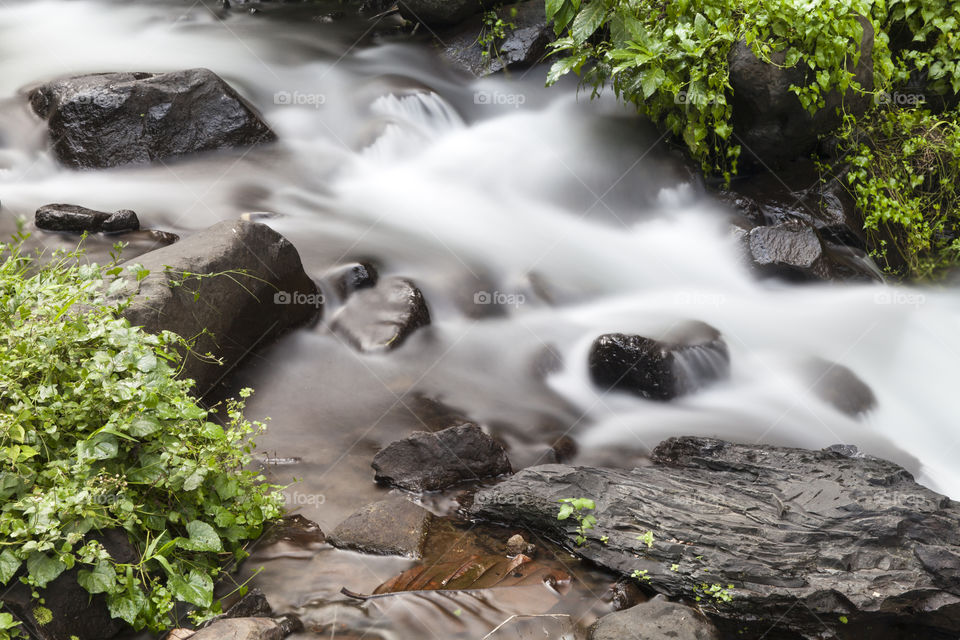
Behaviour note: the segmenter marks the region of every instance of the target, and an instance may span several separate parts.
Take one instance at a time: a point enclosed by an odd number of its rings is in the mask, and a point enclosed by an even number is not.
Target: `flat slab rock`
[[[426,491],[439,490],[464,481],[475,480],[510,473],[512,469],[503,446],[487,434],[476,424],[468,423],[433,432],[415,432],[409,437],[390,444],[376,455],[372,464],[377,482],[414,491]]]
[[[336,528],[328,538],[328,542],[335,547],[380,555],[396,555],[420,558],[433,516],[429,511],[400,496],[393,496],[384,500],[367,505],[350,516]]]
[[[745,638],[787,639],[806,638],[956,639],[960,630],[960,504],[917,484],[909,473],[894,463],[866,456],[850,456],[849,446],[814,451],[758,445],[737,445],[714,439],[685,437],[664,441],[653,452],[653,465],[627,470],[551,465],[530,468],[476,494],[472,516],[539,531],[565,544],[573,553],[624,575],[646,569],[650,588],[671,597],[694,599],[703,583],[733,585],[731,602],[702,602],[721,630]],[[596,501],[597,528],[589,532],[587,545],[576,548],[573,520],[557,521],[558,499],[588,496]],[[637,538],[649,530],[655,535],[652,549]],[[605,545],[599,536],[610,536]]]
[[[29,96],[30,104],[37,115],[47,120],[54,154],[62,164],[75,168],[103,168],[146,163],[203,151],[250,146],[275,140],[275,135],[261,119],[252,106],[221,78],[208,69],[190,69],[163,74],[145,73],[104,73],[84,75],[53,81],[33,90]]]

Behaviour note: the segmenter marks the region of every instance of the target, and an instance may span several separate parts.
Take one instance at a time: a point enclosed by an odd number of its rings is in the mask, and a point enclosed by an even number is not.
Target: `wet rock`
[[[112,213],[98,211],[75,205],[65,204],[50,204],[39,208],[35,215],[35,223],[38,229],[50,231],[58,231],[79,233],[84,232],[96,233],[101,232],[123,232],[139,230],[140,226],[136,213],[130,210],[122,210]]]
[[[196,380],[196,392],[202,396],[253,349],[269,342],[285,332],[306,323],[319,314],[322,300],[314,284],[303,270],[299,255],[293,245],[265,224],[236,221],[220,223],[175,244],[139,256],[136,261],[151,272],[140,284],[131,284],[119,296],[136,295],[123,316],[153,334],[167,329],[185,337],[199,336],[193,352],[203,354],[209,352],[223,359],[224,367],[188,354],[182,376]],[[207,277],[186,276],[182,274],[224,274]],[[200,335],[205,329],[213,335]]]
[[[564,640],[577,637],[577,626],[571,616],[566,614],[542,614],[538,615],[513,615],[499,625],[481,640],[518,640],[539,639]]]
[[[626,638],[641,638],[645,640],[719,640],[720,636],[715,627],[695,610],[680,604],[672,603],[660,596],[649,601],[624,610],[606,615],[596,622],[589,630],[588,640],[622,640]]]
[[[719,332],[706,324],[689,321],[656,338],[621,334],[608,334],[601,336],[594,342],[589,355],[589,370],[593,382],[604,389],[616,389],[630,392],[645,398],[655,400],[669,400],[696,390],[701,387],[729,375],[729,356],[726,344]]]
[[[250,146],[275,140],[275,136],[249,103],[217,75],[206,69],[191,69],[164,74],[142,73],[105,73],[85,75],[53,81],[31,92],[29,98],[34,111],[48,122],[53,151],[60,162],[73,168],[106,168],[175,158],[198,152]]]
[[[547,45],[552,41],[554,34],[546,19],[544,4],[536,0],[529,0],[497,9],[497,14],[504,22],[512,24],[514,28],[508,28],[505,39],[492,44],[493,49],[481,47],[477,35],[483,31],[483,18],[478,15],[456,27],[438,34],[438,38],[442,45],[443,56],[456,65],[479,77],[498,72],[508,68],[525,68],[537,63],[545,53]],[[482,94],[478,94],[477,99],[482,105]]]
[[[848,415],[855,416],[865,413],[876,407],[877,399],[871,388],[850,369],[837,363],[817,358],[805,364],[802,372],[806,382],[814,393],[822,399]]]
[[[455,24],[464,20],[483,9],[495,5],[494,0],[406,0],[398,4],[401,15],[408,20],[419,22],[431,27],[447,26]]]
[[[77,581],[78,568],[65,572],[38,592],[44,601],[43,606],[51,611],[51,620],[41,625],[34,616],[37,603],[32,597],[30,588],[14,578],[0,592],[0,608],[16,617],[33,640],[106,640],[131,629],[121,620],[110,617],[104,594],[91,595]],[[119,563],[137,563],[138,554],[123,531],[108,530],[91,537],[100,541],[113,560]]]
[[[536,552],[536,545],[529,543],[521,534],[515,534],[508,539],[506,545],[506,552],[508,556],[513,557],[521,555],[521,554],[531,558],[535,556]]]
[[[611,605],[614,611],[619,611],[628,609],[647,600],[645,596],[638,585],[638,581],[632,577],[619,580],[611,586]]]
[[[326,279],[332,283],[334,289],[343,301],[357,291],[363,289],[374,287],[377,283],[379,277],[376,269],[371,263],[359,262],[342,266],[327,274]]]
[[[718,602],[704,595],[701,605],[723,633],[737,633],[736,637],[817,638],[832,634],[839,638],[949,638],[960,633],[960,531],[960,504],[917,484],[909,473],[897,464],[867,456],[852,457],[831,450],[815,451],[759,445],[737,445],[713,439],[684,437],[664,441],[654,450],[651,465],[630,470],[548,465],[524,470],[494,486],[478,491],[470,514],[516,527],[522,526],[565,543],[571,552],[627,577],[635,570],[647,570],[649,587],[670,597],[695,597],[702,583],[733,585],[731,600]],[[574,545],[574,527],[557,520],[557,499],[586,495],[596,500],[597,525],[582,548]],[[648,529],[655,535],[652,548],[636,538]],[[599,536],[609,536],[607,544],[599,543]]]
[[[375,456],[372,466],[375,470],[377,482],[414,491],[427,491],[440,490],[463,481],[474,480],[510,473],[511,467],[503,446],[487,434],[476,424],[467,423],[433,433],[425,432],[416,432],[409,437],[388,445]]]
[[[329,538],[329,542],[339,548],[355,550],[365,553],[381,555],[399,555],[418,559],[422,557],[423,548],[433,517],[429,511],[400,496],[393,496],[384,500],[365,506],[350,516],[333,531]]]
[[[354,293],[333,319],[332,329],[352,346],[364,352],[394,349],[399,346],[417,329],[430,324],[430,314],[422,293],[409,279],[392,277],[379,281],[375,287],[363,289]]]
[[[830,273],[824,253],[823,244],[814,229],[805,223],[795,220],[768,227],[756,227],[748,235],[748,249],[753,262],[763,273],[794,280],[815,279],[829,279]]]
[[[790,86],[807,86],[813,79],[812,72],[803,60],[791,68],[783,68],[786,52],[772,53],[771,58],[772,64],[759,60],[743,40],[734,44],[728,56],[732,94],[733,121],[734,131],[742,143],[744,160],[775,169],[786,161],[808,154],[816,148],[819,136],[835,129],[841,121],[837,111],[842,106],[845,112],[860,115],[871,105],[870,96],[848,91],[846,95],[834,91],[824,96],[825,106],[811,116],[802,106],[797,96],[790,90]],[[872,50],[873,46],[873,30],[868,20],[860,19],[864,29],[859,63],[850,69],[857,80],[869,91],[873,86]]]
[[[292,633],[302,630],[302,626],[297,619],[292,616],[276,620],[271,618],[253,617],[236,618],[220,620],[190,636],[190,640],[282,640]]]

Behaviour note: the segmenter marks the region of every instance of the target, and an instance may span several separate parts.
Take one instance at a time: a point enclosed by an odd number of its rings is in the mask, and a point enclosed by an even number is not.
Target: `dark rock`
[[[419,22],[431,27],[447,26],[455,24],[464,20],[483,9],[495,5],[494,0],[405,0],[397,5],[402,16],[408,20]]]
[[[430,324],[430,314],[422,293],[411,281],[403,278],[392,277],[379,281],[375,287],[360,290],[354,293],[334,318],[331,328],[354,347],[363,352],[393,349],[399,346],[417,329]]]
[[[758,445],[736,445],[713,439],[685,437],[664,441],[653,452],[652,465],[626,470],[548,465],[525,470],[477,493],[470,513],[474,516],[534,531],[563,542],[571,552],[627,577],[635,570],[647,570],[649,587],[672,598],[701,595],[701,605],[723,632],[746,638],[820,638],[833,634],[842,639],[951,638],[960,633],[960,533],[960,504],[917,484],[909,473],[894,463],[867,456],[852,457],[832,451],[814,451]],[[595,499],[597,525],[582,548],[573,544],[575,523],[556,520],[558,499],[584,495]],[[701,593],[701,584],[733,585],[730,601],[716,602]],[[637,540],[646,530],[655,534],[652,548]]]
[[[75,205],[65,204],[51,204],[40,207],[35,213],[35,223],[37,228],[50,231],[81,232],[123,232],[139,230],[140,224],[135,212],[128,210],[121,210],[115,213],[102,212]]]
[[[361,289],[374,287],[378,280],[378,272],[372,264],[365,262],[359,262],[340,267],[328,274],[325,279],[330,281],[340,298],[344,300],[357,291]]]
[[[217,75],[206,69],[193,69],[163,74],[141,73],[108,73],[84,75],[51,82],[31,92],[30,101],[34,111],[48,122],[54,154],[65,165],[76,168],[103,168],[134,164],[143,164],[198,152],[250,146],[275,140],[275,136],[249,103]]]
[[[506,545],[506,554],[510,557],[515,557],[522,554],[528,557],[533,558],[536,554],[536,545],[529,543],[521,534],[515,534],[508,539]]]
[[[503,446],[484,432],[478,425],[468,423],[433,433],[425,432],[416,432],[409,437],[391,444],[380,451],[375,457],[372,465],[376,472],[376,480],[381,483],[396,486],[413,491],[427,491],[440,490],[463,481],[473,480],[510,473],[511,467]]]
[[[546,20],[544,3],[537,0],[530,0],[496,9],[498,16],[505,22],[515,26],[508,28],[505,39],[492,44],[493,49],[481,47],[477,37],[483,30],[483,17],[477,15],[454,28],[439,33],[438,38],[442,45],[443,56],[453,63],[479,77],[498,72],[508,68],[524,68],[532,66],[544,56],[547,46],[554,38],[553,30]],[[477,100],[482,103],[483,98],[478,94]]]
[[[610,590],[611,594],[611,605],[614,611],[619,611],[624,610],[646,601],[647,597],[643,593],[640,588],[636,579],[631,578],[622,578],[612,585]]]
[[[824,96],[825,106],[811,116],[802,106],[798,97],[790,90],[790,86],[806,86],[816,79],[803,59],[792,68],[783,68],[787,51],[771,54],[772,64],[759,60],[743,40],[733,45],[728,57],[734,132],[743,145],[743,159],[775,169],[784,162],[809,153],[815,149],[820,135],[830,132],[840,124],[842,118],[837,112],[841,105],[844,112],[859,115],[871,106],[871,97],[849,90],[846,95],[836,90]],[[859,63],[850,69],[856,80],[869,90],[873,88],[872,52],[874,35],[872,26],[868,20],[861,18],[860,22],[864,27]]]
[[[848,415],[856,416],[875,408],[877,401],[876,397],[870,387],[859,378],[852,370],[842,365],[817,358],[810,361],[803,368],[804,379],[814,393],[822,399]]]
[[[281,640],[292,633],[302,630],[302,626],[296,618],[292,616],[276,620],[260,617],[248,617],[224,619],[218,621],[190,636],[190,640]]]
[[[200,354],[211,353],[223,359],[223,366],[204,361],[192,353],[187,355],[182,376],[196,380],[196,392],[202,396],[254,348],[268,343],[286,331],[307,323],[319,313],[322,300],[314,284],[303,270],[299,255],[293,245],[266,225],[239,221],[223,222],[172,245],[142,255],[135,260],[151,272],[133,291],[133,284],[120,295],[137,294],[123,314],[130,322],[152,333],[168,330],[188,338],[199,336],[193,351]],[[222,274],[208,277],[184,276],[183,274]],[[200,335],[205,329],[213,335]]]
[[[719,640],[719,635],[715,627],[695,610],[680,604],[672,603],[660,596],[649,601],[624,610],[609,614],[601,618],[589,630],[588,640],[623,640],[627,638],[641,638],[645,640]]]
[[[0,604],[4,610],[10,613],[22,622],[23,629],[29,632],[32,640],[106,640],[131,629],[120,619],[111,618],[104,594],[90,595],[77,581],[78,567],[63,573],[39,592],[44,605],[52,614],[50,621],[41,625],[33,615],[38,603],[32,597],[30,588],[13,578],[8,586],[0,591]],[[123,531],[109,530],[90,537],[100,541],[113,560],[119,563],[137,563],[138,555]]]
[[[367,505],[350,516],[333,531],[328,540],[335,547],[360,551],[364,553],[383,555],[399,555],[418,559],[422,557],[423,548],[433,517],[429,511],[400,496],[393,496],[382,501]]]
[[[729,356],[726,344],[719,332],[707,325],[697,322],[687,322],[656,338],[621,334],[605,334],[594,342],[589,355],[589,368],[593,382],[604,389],[624,390],[652,400],[669,400],[688,393],[729,375]]]

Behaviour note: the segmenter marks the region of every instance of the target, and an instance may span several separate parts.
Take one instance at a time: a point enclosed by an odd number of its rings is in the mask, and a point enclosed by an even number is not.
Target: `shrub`
[[[175,378],[183,340],[170,332],[148,335],[117,315],[128,302],[111,302],[108,296],[122,289],[123,279],[146,277],[143,268],[85,263],[80,252],[58,253],[43,265],[23,254],[21,238],[0,248],[0,505],[0,586],[17,579],[32,588],[38,611],[45,612],[42,589],[66,570],[76,569],[80,585],[92,594],[105,594],[110,613],[135,627],[159,631],[169,626],[174,601],[193,604],[198,618],[214,614],[213,584],[226,563],[244,558],[243,543],[260,535],[264,523],[280,516],[281,496],[256,473],[246,469],[253,445],[250,438],[265,427],[242,417],[243,399],[227,401],[223,426],[188,394],[192,383]],[[94,534],[106,530],[123,530],[140,558],[129,565],[112,559]],[[8,614],[0,612],[0,640],[16,633]]]

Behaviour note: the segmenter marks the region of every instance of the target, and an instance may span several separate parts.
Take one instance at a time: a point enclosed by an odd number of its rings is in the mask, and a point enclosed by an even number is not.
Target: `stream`
[[[327,10],[271,3],[255,13],[210,2],[0,1],[0,234],[9,235],[41,205],[65,201],[104,211],[134,209],[145,227],[186,235],[245,213],[279,214],[261,218],[296,245],[308,274],[318,279],[346,262],[369,261],[383,274],[411,277],[424,292],[433,323],[390,354],[360,355],[325,326],[341,301],[330,295],[320,325],[300,330],[257,352],[228,382],[231,390],[254,387],[247,414],[271,422],[257,449],[271,480],[286,485],[288,507],[330,531],[356,509],[389,493],[374,483],[370,461],[379,449],[447,413],[468,416],[506,444],[515,469],[537,464],[562,435],[579,445],[573,463],[631,468],[665,437],[690,434],[817,449],[842,442],[900,463],[933,489],[960,499],[959,443],[951,397],[960,379],[960,299],[955,290],[878,285],[796,284],[757,279],[744,264],[730,230],[729,213],[711,199],[657,132],[606,95],[594,100],[572,82],[544,89],[545,67],[479,80],[443,64],[425,39],[391,32],[401,21],[395,16],[316,19]],[[196,67],[211,68],[253,103],[280,138],[275,145],[135,168],[75,172],[57,165],[49,151],[45,125],[28,110],[23,89],[50,78],[99,71],[169,71]],[[414,564],[403,558],[366,556],[325,547],[315,551],[255,555],[244,569],[278,612],[297,612],[309,629],[292,637],[334,637],[339,625],[387,639],[480,638],[512,613],[571,612],[587,623],[610,609],[601,599],[611,577],[566,556],[556,558],[574,577],[571,590],[548,603],[486,599],[471,603],[437,598],[364,608],[340,593],[341,586],[363,594]],[[606,332],[640,333],[669,327],[688,318],[707,322],[726,336],[732,368],[730,379],[668,404],[600,391],[590,383],[586,357],[593,339]],[[859,419],[844,414],[812,393],[802,367],[812,356],[841,363],[870,385],[878,407]],[[476,533],[464,524],[464,536],[428,551],[428,560],[450,559]],[[455,511],[454,492],[424,495],[420,503],[440,516]],[[36,232],[32,243],[50,248],[75,246],[76,237]],[[103,259],[116,238],[90,238],[90,255]],[[131,257],[155,247],[150,238],[137,237],[124,255]]]

